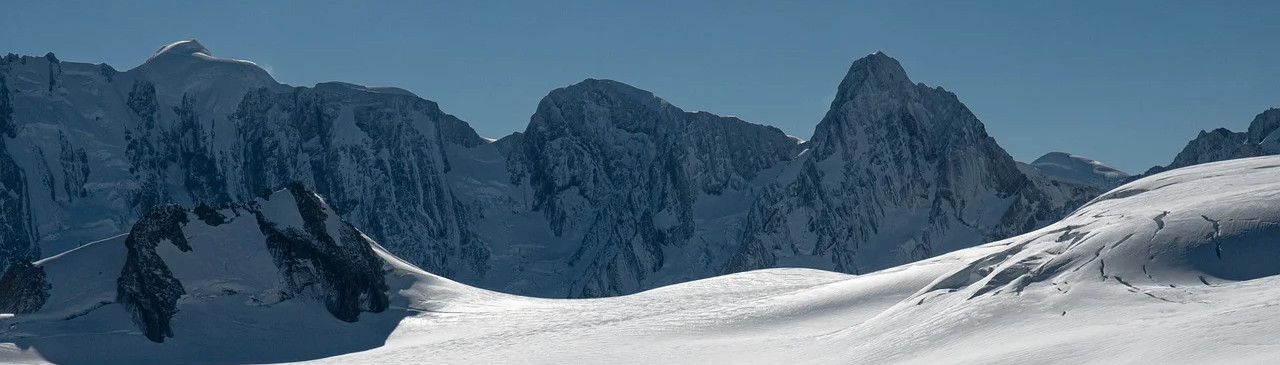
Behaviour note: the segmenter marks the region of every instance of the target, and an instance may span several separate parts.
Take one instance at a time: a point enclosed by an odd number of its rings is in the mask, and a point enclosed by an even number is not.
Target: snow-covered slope
[[[1060,152],[1050,152],[1038,158],[1028,165],[1037,172],[1051,179],[1061,181],[1093,187],[1101,191],[1107,191],[1119,185],[1131,176],[1124,172],[1087,157]]]
[[[0,327],[0,363],[30,355],[59,363],[233,363],[302,360],[379,347],[401,319],[433,301],[449,298],[448,290],[483,293],[427,274],[395,257],[338,217],[321,198],[297,184],[247,204],[215,208],[204,205],[190,211],[175,205],[159,205],[145,214],[127,235],[95,242],[31,264],[14,265],[0,280],[0,312],[17,313]],[[410,285],[436,285],[439,298],[407,297],[398,291]],[[29,350],[25,356],[14,352],[18,348]]]
[[[1268,363],[1280,355],[1280,318],[1273,314],[1280,297],[1280,268],[1274,264],[1280,250],[1280,157],[1263,157],[1198,165],[1154,175],[1118,188],[1080,208],[1065,219],[1034,232],[859,276],[803,269],[775,269],[752,271],[669,286],[631,295],[603,299],[557,300],[522,298],[473,289],[422,272],[369,244],[387,271],[390,307],[381,313],[361,313],[356,323],[338,321],[313,299],[291,299],[267,306],[255,304],[251,295],[266,284],[243,279],[270,277],[244,273],[224,275],[241,289],[230,294],[211,282],[180,298],[172,337],[159,344],[143,338],[120,305],[108,304],[65,320],[54,308],[77,308],[59,303],[93,303],[101,286],[113,292],[116,282],[98,278],[94,272],[124,265],[122,239],[98,242],[39,263],[54,286],[43,311],[0,320],[0,362],[84,364],[141,363],[209,363],[298,361],[339,364],[432,363],[442,364],[663,363],[711,364],[732,363],[843,364],[920,363],[988,364],[993,363]],[[232,221],[210,227],[191,212],[184,232],[193,251],[157,251],[167,262],[218,243],[244,246],[206,253],[201,262],[252,249],[264,239],[253,221],[225,213]],[[281,225],[297,227],[301,210],[263,208]],[[69,291],[57,285],[65,279],[79,284]],[[220,264],[202,266],[201,272],[216,272]],[[174,269],[179,280],[190,275]]]

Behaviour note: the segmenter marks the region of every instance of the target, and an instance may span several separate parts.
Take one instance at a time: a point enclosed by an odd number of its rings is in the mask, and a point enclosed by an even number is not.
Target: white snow
[[[1049,152],[1028,165],[1045,176],[1057,180],[1096,187],[1104,191],[1112,188],[1131,175],[1098,161],[1082,156],[1059,152]],[[1028,171],[1024,168],[1024,173]]]
[[[806,269],[775,269],[747,272],[663,287],[628,296],[581,300],[558,300],[517,297],[468,287],[419,270],[374,246],[394,271],[388,278],[394,293],[391,311],[362,315],[359,323],[340,323],[314,303],[287,301],[271,307],[247,307],[230,295],[205,300],[185,298],[175,324],[175,337],[159,345],[145,341],[114,303],[69,320],[37,318],[19,314],[0,324],[0,363],[225,363],[297,361],[320,364],[430,363],[435,364],[693,364],[1076,363],[1269,363],[1280,357],[1280,265],[1280,157],[1262,157],[1193,166],[1153,175],[1112,190],[1057,223],[1031,233],[868,274],[856,276]],[[109,254],[88,254],[111,245],[110,239],[41,262],[53,277],[76,260],[101,259]],[[191,237],[197,251],[216,236]]]

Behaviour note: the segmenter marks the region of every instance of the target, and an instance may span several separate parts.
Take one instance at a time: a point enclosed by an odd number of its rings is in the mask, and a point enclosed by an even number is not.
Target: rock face
[[[169,322],[177,310],[177,302],[186,292],[182,285],[156,250],[159,244],[171,244],[184,253],[193,250],[187,241],[182,228],[188,222],[186,211],[175,205],[161,205],[154,208],[140,219],[125,241],[127,255],[123,269],[118,279],[117,300],[131,315],[135,323],[150,341],[162,342],[164,338],[174,336]]]
[[[1177,168],[1212,162],[1241,158],[1280,154],[1280,108],[1271,108],[1255,116],[1246,132],[1233,132],[1225,128],[1219,128],[1212,131],[1201,131],[1174,159],[1169,165],[1152,167],[1143,175],[1149,175]]]
[[[328,220],[332,213],[317,196],[300,184],[294,183],[289,190],[302,220],[301,228],[273,222],[270,214],[257,205],[248,208],[254,215],[275,264],[279,269],[290,295],[306,295],[324,302],[329,312],[339,319],[348,322],[355,322],[361,312],[381,312],[389,306],[383,264],[371,249],[373,242],[367,241],[359,231],[345,222],[335,222]]]
[[[911,83],[897,62],[880,52],[855,62],[811,142],[803,142],[771,127],[706,113],[684,111],[647,92],[612,80],[589,80],[553,91],[543,99],[526,130],[490,143],[437,105],[400,89],[325,82],[309,88],[280,85],[252,62],[218,58],[198,41],[184,41],[165,47],[137,68],[121,72],[108,66],[63,62],[53,57],[6,56],[0,64],[0,214],[0,263],[24,262],[127,231],[157,205],[174,204],[191,210],[188,224],[219,225],[253,209],[247,204],[263,194],[297,181],[313,188],[347,220],[398,256],[429,271],[484,288],[544,297],[591,297],[615,295],[752,268],[792,266],[863,272],[1027,231],[1055,219],[1097,194],[1096,188],[1022,172],[950,92]],[[327,270],[348,265],[325,257],[363,257],[341,243],[354,238],[354,229],[320,232],[299,224],[296,232],[260,226],[274,248],[273,260]],[[294,292],[358,283],[369,289],[375,275],[357,270],[341,277],[307,276],[310,269],[287,273]],[[336,316],[346,319],[380,304],[350,301],[371,292],[353,292],[327,303]],[[299,241],[318,242],[313,251],[295,249]],[[190,289],[176,268],[170,266],[182,288]],[[156,244],[157,250],[177,248],[172,241]],[[236,207],[230,215],[214,207]],[[147,259],[141,244],[137,261]]]
[[[695,266],[699,277],[714,274],[713,257],[701,262],[670,264],[686,257],[673,258],[668,255],[689,256],[731,243],[706,231],[705,215],[698,212],[700,204],[719,196],[737,196],[752,189],[752,182],[764,171],[788,161],[800,150],[799,142],[774,128],[702,112],[685,112],[646,92],[612,80],[590,80],[551,92],[540,104],[525,132],[497,142],[506,152],[513,183],[531,190],[528,215],[544,217],[554,237],[573,248],[572,253],[560,259],[572,282],[568,295],[576,298],[627,294],[675,280],[660,277]]]
[[[9,263],[36,256],[38,248],[34,243],[34,236],[31,228],[30,201],[27,196],[28,192],[26,176],[22,167],[18,165],[8,147],[9,141],[16,137],[15,130],[13,99],[7,75],[0,75],[0,267],[4,267]],[[11,55],[0,60],[0,68],[17,58]]]
[[[363,87],[338,83],[320,84],[313,88],[295,88],[279,84],[252,62],[214,58],[208,49],[192,40],[169,45],[135,69],[119,73],[108,66],[62,62],[53,57],[6,56],[0,63],[0,147],[0,252],[0,263],[24,261],[57,253],[96,239],[123,233],[155,204],[175,203],[188,207],[248,202],[265,191],[278,189],[293,181],[302,181],[327,198],[353,222],[403,256],[426,269],[450,275],[459,270],[482,271],[488,253],[464,223],[445,179],[450,167],[445,146],[477,147],[485,143],[465,123],[441,111],[436,104],[396,89]]]
[[[0,278],[0,293],[5,293],[0,298],[0,313],[30,313],[39,310],[48,299],[50,286],[46,280],[46,275],[43,268],[27,262],[18,262],[9,267]]]
[[[205,206],[190,211],[177,205],[158,205],[142,216],[126,237],[96,242],[68,253],[71,257],[60,260],[55,273],[46,278],[46,259],[33,264],[22,262],[12,265],[0,280],[0,287],[7,295],[0,299],[0,311],[35,314],[34,318],[49,317],[71,319],[112,304],[119,304],[149,341],[160,342],[175,335],[172,320],[186,306],[229,298],[241,301],[246,308],[269,307],[291,299],[320,303],[335,319],[355,323],[362,312],[382,312],[388,308],[387,262],[373,252],[374,243],[349,224],[340,220],[320,198],[299,183],[243,206],[231,205],[218,209]],[[100,276],[115,275],[113,288],[102,288]],[[40,312],[47,301],[56,304],[50,312]],[[115,296],[94,295],[103,290],[113,292]]]
[[[1081,189],[1066,197],[1046,191],[1020,171],[1013,160],[987,133],[976,117],[949,91],[912,83],[896,60],[878,52],[854,62],[839,89],[830,111],[819,124],[806,152],[771,186],[763,190],[747,217],[741,245],[725,267],[728,272],[779,266],[806,266],[853,273],[869,272],[1024,232],[1054,221],[1076,207],[1071,203],[1096,194],[1095,190]]]

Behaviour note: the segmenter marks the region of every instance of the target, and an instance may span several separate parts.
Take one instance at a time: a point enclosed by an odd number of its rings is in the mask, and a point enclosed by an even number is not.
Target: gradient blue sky
[[[62,2],[25,1],[5,5],[0,18],[0,53],[41,54],[52,51],[65,61],[106,62],[121,70],[133,68],[164,44],[196,37],[219,57],[249,59],[267,67],[279,81],[300,86],[335,80],[364,84],[399,86],[435,101],[488,137],[499,137],[524,128],[539,99],[552,89],[588,78],[612,78],[650,91],[687,110],[702,110],[772,125],[806,140],[828,108],[835,89],[851,61],[879,49],[900,60],[914,81],[951,89],[986,125],[990,133],[1016,158],[1027,162],[1046,152],[1059,150],[1089,156],[1134,173],[1168,162],[1199,130],[1226,127],[1242,131],[1256,114],[1280,103],[1280,1],[1143,1],[1055,2],[999,1],[636,1],[607,3],[590,1],[449,1],[359,2],[352,1]]]

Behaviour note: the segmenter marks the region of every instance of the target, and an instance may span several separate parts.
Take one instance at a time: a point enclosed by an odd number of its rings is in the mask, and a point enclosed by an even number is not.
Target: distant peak
[[[199,53],[213,58],[212,52],[210,51],[194,38],[190,40],[178,41],[161,48],[156,52],[155,57],[164,54],[191,55]]]
[[[847,96],[852,91],[865,88],[869,88],[875,90],[896,88],[904,85],[908,86],[912,84],[901,64],[895,59],[880,51],[877,51],[853,62],[839,88],[839,93]]]
[[[243,90],[252,88],[276,85],[277,83],[265,69],[253,62],[244,60],[219,58],[214,56],[211,51],[198,41],[193,39],[171,43],[161,48],[138,67],[148,74],[153,81],[158,80],[172,81],[175,87],[186,91],[194,85],[186,82],[194,72],[219,72],[218,77],[212,79],[213,82]],[[202,82],[195,85],[208,85]]]
[[[644,95],[652,96],[652,93],[615,80],[587,78],[582,81],[567,87],[568,88],[583,88],[602,89],[620,92],[620,93]]]
[[[1053,152],[1049,152],[1036,159],[1035,161],[1044,161],[1056,159],[1061,159],[1070,158],[1074,156],[1069,153],[1055,151]]]
[[[1248,128],[1249,137],[1251,142],[1260,143],[1265,139],[1276,131],[1280,129],[1280,108],[1269,108],[1256,116]],[[1273,140],[1272,143],[1277,142]]]
[[[616,95],[625,97],[641,103],[652,108],[659,108],[668,102],[656,96],[652,93],[615,80],[589,78],[579,82],[553,91],[552,95],[560,94],[572,98],[578,97],[580,91],[589,90],[599,91],[608,94]]]
[[[863,66],[860,68],[851,68],[851,70],[858,70],[894,74],[905,74],[905,71],[897,60],[881,51],[877,51],[854,61],[853,66]]]
[[[366,86],[343,82],[335,81],[319,83],[314,86],[319,89],[341,89],[354,90],[364,92],[383,94],[400,95],[418,97],[416,94],[402,88],[386,86]]]

